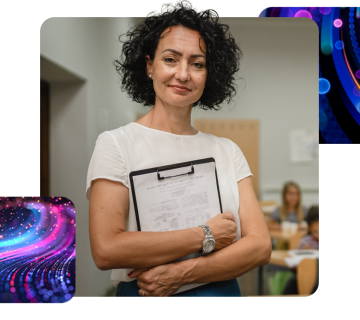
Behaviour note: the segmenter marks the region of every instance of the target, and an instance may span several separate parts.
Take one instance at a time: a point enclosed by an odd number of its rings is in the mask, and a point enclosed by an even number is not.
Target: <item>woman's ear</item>
[[[145,56],[146,66],[147,74],[149,77],[152,76],[152,65],[153,61],[151,60],[149,55],[147,55]]]

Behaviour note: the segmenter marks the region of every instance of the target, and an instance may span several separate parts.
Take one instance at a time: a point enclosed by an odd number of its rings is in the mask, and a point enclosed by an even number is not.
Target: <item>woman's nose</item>
[[[190,80],[190,74],[189,72],[187,63],[180,63],[178,67],[175,74],[175,78],[179,80],[180,81],[186,81]]]

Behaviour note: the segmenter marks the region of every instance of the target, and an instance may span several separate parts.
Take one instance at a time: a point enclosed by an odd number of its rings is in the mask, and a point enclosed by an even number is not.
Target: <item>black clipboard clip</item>
[[[160,172],[163,171],[167,171],[172,169],[176,169],[180,167],[174,166],[169,166],[161,168],[157,168],[157,172],[158,180],[161,180],[167,178],[175,177],[183,175],[192,174],[194,174],[194,168],[192,163],[189,164],[189,165],[191,164],[191,171],[186,173],[183,173],[178,175],[163,177],[160,176]]]

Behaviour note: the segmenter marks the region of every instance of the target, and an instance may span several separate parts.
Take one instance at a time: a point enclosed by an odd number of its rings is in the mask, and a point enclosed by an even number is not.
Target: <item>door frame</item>
[[[49,196],[49,124],[50,102],[50,86],[49,82],[40,79],[40,196],[45,197]]]

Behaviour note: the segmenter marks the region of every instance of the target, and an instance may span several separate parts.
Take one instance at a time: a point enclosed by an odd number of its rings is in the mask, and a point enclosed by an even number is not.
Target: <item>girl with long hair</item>
[[[281,222],[284,221],[299,223],[305,219],[304,208],[301,203],[301,190],[298,184],[291,181],[284,184],[282,195],[282,205],[270,214],[269,218],[267,223],[269,230],[281,230]]]

